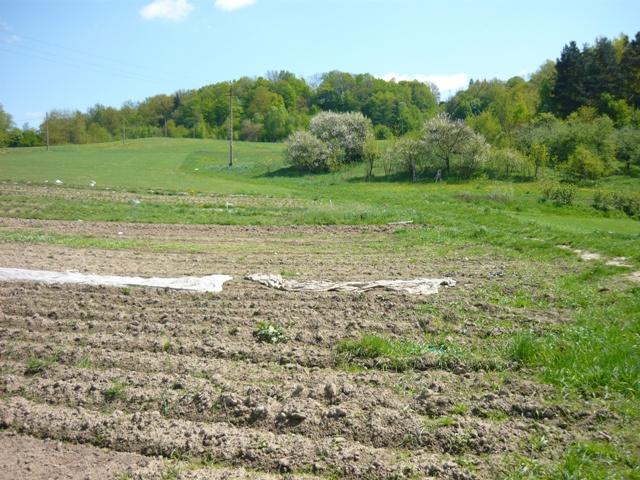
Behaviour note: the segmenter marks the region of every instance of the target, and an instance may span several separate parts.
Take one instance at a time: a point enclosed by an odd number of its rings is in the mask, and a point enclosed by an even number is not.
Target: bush
[[[291,134],[286,143],[285,158],[287,163],[301,170],[315,172],[320,172],[327,171],[335,167],[337,162],[333,151],[327,144],[311,134],[303,131],[299,131]]]
[[[394,137],[393,133],[390,128],[385,125],[376,125],[374,128],[374,134],[376,139],[381,140],[385,140],[390,139]]]
[[[613,196],[609,193],[602,192],[598,190],[594,195],[592,204],[593,208],[601,211],[606,212],[614,208],[613,203]]]
[[[613,206],[617,209],[623,212],[629,216],[635,218],[640,219],[640,195],[634,194],[612,194],[612,200]]]
[[[603,176],[605,172],[605,166],[601,159],[588,148],[583,145],[578,145],[568,159],[567,163],[563,166],[563,170],[570,178],[578,180],[595,180]]]
[[[607,193],[598,191],[594,195],[592,206],[596,209],[605,212],[615,209],[620,211],[633,218],[640,219],[640,195],[634,194]]]
[[[543,188],[543,200],[553,202],[554,205],[559,206],[565,206],[572,205],[576,195],[577,191],[575,187],[571,185],[549,185]]]
[[[340,159],[346,163],[356,162],[362,160],[364,155],[364,145],[367,140],[372,134],[372,130],[371,121],[359,112],[340,113],[330,112],[321,112],[311,120],[309,129],[312,134],[329,145],[334,153],[335,157]]]
[[[506,148],[501,149],[492,149],[489,155],[486,168],[490,174],[496,177],[527,176],[531,175],[533,164],[530,159],[526,157],[521,153],[516,150]]]

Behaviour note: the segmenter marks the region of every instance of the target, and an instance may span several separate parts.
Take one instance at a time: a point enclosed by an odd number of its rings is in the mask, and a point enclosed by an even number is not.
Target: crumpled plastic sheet
[[[259,273],[246,276],[245,279],[253,281],[274,289],[298,292],[323,292],[330,291],[363,292],[375,289],[381,289],[402,292],[415,295],[431,295],[439,292],[440,287],[451,287],[456,285],[456,281],[451,278],[442,278],[438,279],[428,278],[419,278],[411,280],[390,280],[335,282],[311,280],[301,281],[302,280],[284,279],[281,275]]]
[[[152,277],[148,278],[142,277],[133,277],[106,275],[85,274],[75,271],[59,272],[9,268],[0,268],[0,282],[17,281],[31,281],[52,284],[81,284],[97,286],[112,286],[116,287],[139,286],[163,288],[201,292],[222,292],[224,282],[231,280],[232,276],[224,275],[214,275],[199,277],[192,276],[182,277]]]

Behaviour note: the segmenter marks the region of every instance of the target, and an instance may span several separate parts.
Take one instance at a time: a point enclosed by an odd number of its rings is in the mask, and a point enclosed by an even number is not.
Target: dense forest
[[[157,136],[211,138],[226,138],[229,131],[230,105],[233,101],[234,136],[240,140],[278,142],[296,131],[307,129],[311,118],[320,111],[359,112],[371,120],[376,138],[385,139],[404,136],[421,130],[426,121],[444,113],[463,122],[485,138],[492,147],[516,154],[547,157],[550,164],[566,163],[579,148],[596,156],[606,172],[638,173],[640,169],[640,31],[630,40],[625,34],[613,39],[599,38],[592,44],[580,47],[574,42],[565,45],[556,61],[548,61],[528,78],[514,77],[505,81],[495,79],[471,81],[467,88],[446,101],[441,101],[436,86],[414,81],[386,81],[367,74],[353,74],[335,71],[324,74],[315,81],[307,81],[288,72],[271,72],[264,77],[247,78],[205,86],[199,89],[154,96],[138,103],[127,102],[120,109],[96,105],[87,111],[51,111],[47,121],[36,129],[15,127],[9,114],[0,108],[0,146],[10,147],[43,145],[46,126],[51,144],[105,142],[119,139]]]

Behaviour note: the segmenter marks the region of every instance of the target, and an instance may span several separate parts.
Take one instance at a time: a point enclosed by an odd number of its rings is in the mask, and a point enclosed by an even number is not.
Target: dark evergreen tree
[[[623,94],[628,103],[633,106],[640,109],[640,32],[638,32],[633,40],[627,44],[624,50],[621,61],[620,68],[621,73]]]
[[[619,98],[622,93],[622,89],[620,71],[620,66],[617,58],[615,49],[611,41],[606,38],[599,38],[593,47],[585,48],[582,54],[582,58],[584,63],[584,104],[602,109],[603,96],[607,94],[615,98]]]
[[[556,70],[557,74],[553,94],[554,113],[559,115],[565,117],[586,103],[587,99],[585,93],[585,68],[583,55],[574,41],[564,47],[559,58],[556,63]]]

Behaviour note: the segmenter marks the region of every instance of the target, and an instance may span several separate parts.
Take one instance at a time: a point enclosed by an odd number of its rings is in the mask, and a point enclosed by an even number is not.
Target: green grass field
[[[146,139],[120,143],[54,147],[48,153],[41,148],[5,150],[0,154],[0,181],[51,185],[57,178],[65,183],[59,188],[76,187],[89,190],[89,181],[97,182],[96,188],[142,193],[155,192],[182,194],[173,205],[146,201],[134,207],[127,201],[55,198],[35,195],[4,195],[0,215],[25,218],[182,223],[255,224],[372,224],[409,220],[422,224],[438,225],[450,234],[451,240],[477,239],[496,245],[520,243],[526,249],[541,238],[546,242],[570,244],[578,248],[592,248],[615,256],[624,255],[640,260],[640,223],[620,213],[603,214],[589,206],[594,191],[640,191],[639,179],[609,179],[596,186],[580,189],[575,206],[557,207],[540,201],[543,182],[517,183],[484,180],[447,184],[427,182],[385,181],[381,168],[376,169],[376,181],[364,182],[364,165],[357,165],[338,172],[319,175],[300,175],[283,164],[283,144],[237,143],[234,167],[228,168],[227,145],[225,141],[177,139]],[[210,193],[220,197],[220,201],[196,206],[185,198]],[[232,201],[229,196],[251,197],[251,202]],[[227,202],[233,203],[235,208],[223,208]]]
[[[556,466],[551,478],[640,478],[638,442],[640,383],[640,285],[620,280],[627,273],[640,269],[640,222],[619,212],[602,213],[590,206],[595,191],[640,192],[640,179],[609,178],[596,185],[580,188],[574,206],[557,206],[541,201],[543,186],[553,178],[519,183],[483,179],[452,183],[386,181],[379,166],[374,181],[365,182],[363,164],[329,174],[301,175],[283,164],[283,144],[237,143],[234,167],[228,168],[227,142],[210,140],[146,139],[120,143],[79,146],[58,146],[47,152],[41,148],[0,151],[0,217],[190,224],[283,225],[295,224],[379,224],[409,220],[426,227],[401,230],[390,236],[388,243],[366,246],[373,251],[418,253],[428,245],[432,256],[454,258],[461,253],[481,259],[501,258],[535,260],[540,270],[517,273],[543,286],[535,293],[522,284],[505,286],[503,290],[482,292],[482,301],[517,309],[552,309],[571,319],[548,331],[516,331],[506,343],[483,346],[473,355],[485,359],[491,355],[504,364],[514,364],[533,377],[557,386],[560,397],[590,398],[625,419],[616,444],[578,443]],[[204,246],[159,244],[1,229],[0,243],[51,244],[80,248],[145,249],[156,251],[207,251]],[[367,336],[362,342],[342,343],[342,349],[354,357],[384,356],[404,368],[411,365],[413,346]],[[557,248],[561,244],[602,254],[604,261],[582,262],[573,252]],[[606,266],[605,259],[625,256],[631,267]],[[554,271],[554,278],[545,278],[546,271]],[[564,275],[559,265],[571,266]],[[138,195],[143,199],[139,204],[131,201]],[[88,187],[90,181],[98,182],[95,188]],[[53,186],[58,178],[64,185]]]

